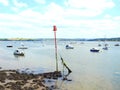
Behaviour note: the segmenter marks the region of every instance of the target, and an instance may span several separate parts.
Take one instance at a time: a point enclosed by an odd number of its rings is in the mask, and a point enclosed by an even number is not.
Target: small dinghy
[[[66,45],[66,49],[74,49],[74,47],[69,45]]]
[[[99,52],[100,50],[96,48],[93,48],[89,50],[92,52]]]
[[[24,56],[24,53],[18,50],[15,50],[13,54],[16,55],[20,56]]]

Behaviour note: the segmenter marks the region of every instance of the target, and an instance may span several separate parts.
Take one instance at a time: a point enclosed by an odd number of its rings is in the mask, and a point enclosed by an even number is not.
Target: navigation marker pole
[[[57,74],[58,76],[58,64],[57,51],[57,46],[56,35],[57,27],[55,25],[53,26],[54,36],[55,48],[55,52],[56,64],[56,71],[55,71]],[[58,77],[57,75],[57,80],[56,80],[54,88],[57,89],[58,87],[57,83],[58,81]]]
[[[58,63],[57,52],[57,48],[56,35],[57,27],[55,25],[53,26],[54,36],[55,48],[55,52],[56,64],[56,70],[58,73]]]

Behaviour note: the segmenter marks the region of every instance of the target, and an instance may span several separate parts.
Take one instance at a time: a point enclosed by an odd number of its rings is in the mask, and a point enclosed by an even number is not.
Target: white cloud
[[[68,17],[82,17],[80,16],[87,17],[93,17],[98,15],[102,13],[101,12],[96,10],[97,11],[90,10],[86,10],[72,9],[67,9],[65,13]]]
[[[52,20],[59,20],[63,18],[64,13],[64,9],[60,6],[54,3],[50,3],[46,8],[46,10],[45,14],[44,14],[47,19]]]
[[[0,4],[1,2],[4,6],[8,6],[9,5],[9,1],[7,0],[0,0]]]
[[[111,18],[113,17],[109,14],[107,14],[103,17],[108,19]]]
[[[19,8],[15,7],[11,7],[11,8],[14,12],[18,12],[19,10]]]
[[[49,36],[47,37],[51,36],[52,26],[48,26],[50,25],[49,19],[48,22],[43,20],[42,16],[41,18],[38,18],[40,14],[40,13],[35,12],[31,11],[30,14],[32,13],[33,14],[32,19],[30,15],[28,18],[26,14],[26,16],[24,15],[25,16],[14,14],[0,14],[0,25],[1,29],[0,30],[1,34],[4,33],[2,34],[6,36],[17,37],[26,37],[37,38],[44,37],[42,38]],[[47,28],[51,27],[51,29],[49,29]],[[13,34],[14,32],[14,36]],[[2,32],[3,31],[5,32]]]
[[[25,3],[21,2],[17,0],[13,0],[13,5],[15,5],[10,8],[15,12],[18,12],[22,9],[20,8],[25,8],[29,6]]]
[[[70,1],[70,0],[69,0],[69,4],[70,8],[66,7],[65,8],[57,4],[52,2],[48,6],[43,9],[44,10],[44,14],[43,12],[35,11],[33,9],[29,8],[20,12],[19,12],[16,14],[0,14],[0,31],[1,33],[3,29],[7,36],[8,35],[12,37],[14,32],[15,38],[15,36],[24,37],[29,37],[33,38],[38,37],[36,38],[45,37],[53,37],[52,27],[54,24],[57,25],[58,29],[57,33],[57,37],[61,37],[72,38],[76,37],[79,38],[102,37],[108,32],[110,32],[109,36],[110,34],[112,37],[112,33],[117,33],[120,27],[119,25],[120,23],[120,18],[119,16],[114,18],[111,16],[107,14],[105,15],[103,19],[97,19],[97,17],[93,19],[89,18],[95,16],[96,16],[101,14],[102,10],[103,10],[106,8],[111,8],[113,7],[112,4],[106,3],[106,2],[102,0],[97,2],[96,0],[95,3],[95,4],[99,2],[101,4],[98,6],[97,5],[99,4],[92,6],[91,7],[92,3],[87,6],[85,6],[86,4],[82,7],[78,5],[78,6],[74,6],[74,9],[72,5],[70,5]],[[26,7],[28,5],[21,4],[20,6],[16,4],[15,10],[16,8],[16,10],[22,7]],[[81,0],[76,3],[73,1],[71,0],[71,2],[75,3],[75,4],[79,4],[79,3]],[[102,3],[103,5],[104,6],[100,6]],[[97,9],[94,7],[99,7]],[[84,0],[86,1],[88,0]],[[108,6],[105,6],[106,5]]]
[[[69,9],[72,11],[69,11],[73,14],[72,12],[73,12],[82,16],[90,16],[88,15],[92,16],[96,16],[99,15],[106,9],[110,9],[114,7],[115,6],[114,2],[111,1],[113,0],[67,0],[66,2],[65,0],[65,5],[70,8],[70,7],[73,9]]]
[[[120,20],[120,16],[116,16],[115,18],[114,16],[114,20]]]
[[[79,38],[79,37],[84,38],[99,37],[103,37],[106,33],[107,36],[114,35],[114,37],[116,33],[119,33],[118,29],[120,28],[119,23],[120,23],[118,19],[118,21],[110,19],[111,18],[104,19],[106,18],[99,20],[100,19],[91,20],[93,19],[81,20],[77,19],[73,20],[74,19],[66,19],[62,17],[61,18],[63,19],[59,19],[53,20],[48,18],[46,19],[47,16],[42,14],[41,13],[30,10],[26,10],[28,11],[21,12],[19,15],[9,14],[0,14],[0,23],[1,31],[0,29],[1,33],[3,29],[5,34],[6,32],[6,35],[10,35],[12,37],[14,32],[15,36],[14,37],[16,36],[21,37],[27,37],[36,38],[45,37],[45,38],[49,37],[53,37],[52,27],[54,24],[57,25],[58,29],[57,33],[58,33],[57,37],[61,37],[72,38],[76,37]],[[109,35],[107,35],[108,31],[109,33]],[[50,15],[48,14],[47,14],[48,16]],[[10,17],[12,18],[9,18]]]
[[[46,0],[36,0],[34,1],[41,4],[45,4],[46,2]]]
[[[13,4],[14,2],[15,7],[19,7],[19,8],[23,7],[27,7],[28,5],[25,3],[19,1],[18,3],[18,0],[13,0]]]
[[[114,2],[113,4],[112,0],[68,0],[68,5],[72,7],[77,8],[90,9],[95,9],[99,10],[107,8],[111,8],[114,7]]]
[[[36,12],[30,9],[26,9],[28,10],[25,10],[19,13],[19,15],[24,16],[30,18],[35,18],[42,17],[42,14],[38,12]]]
[[[41,20],[54,21],[63,19],[64,17],[65,12],[63,8],[60,6],[54,3],[50,3],[49,5],[44,8],[44,13],[38,12],[40,11],[35,11],[31,9],[27,9],[19,13],[19,15],[24,16],[22,17],[33,18],[35,19],[38,20],[40,19]]]

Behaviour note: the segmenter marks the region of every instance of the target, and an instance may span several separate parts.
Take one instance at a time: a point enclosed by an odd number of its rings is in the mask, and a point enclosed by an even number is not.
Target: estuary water
[[[61,67],[63,67],[61,63],[60,56],[62,56],[62,57],[68,66],[72,71],[72,73],[67,77],[70,79],[72,79],[72,81],[65,81],[61,83],[59,81],[58,86],[60,87],[59,90],[120,90],[120,46],[113,46],[117,43],[120,43],[120,42],[107,42],[109,48],[107,49],[109,50],[102,50],[104,42],[87,42],[75,41],[72,42],[68,41],[58,41],[58,56],[59,70],[60,70],[64,69]],[[24,69],[28,68],[34,73],[41,73],[50,71],[54,71],[56,65],[55,58],[54,41],[1,41],[0,44],[0,67],[2,67],[2,69]],[[16,56],[13,55],[14,50],[19,49],[17,48],[21,46],[21,42],[25,46],[29,48],[27,49],[22,50],[25,54],[25,56],[24,57]],[[100,51],[101,52],[97,53],[90,52],[90,49],[94,47],[96,47],[100,49]],[[72,44],[70,45],[74,46],[74,49],[65,49],[65,45],[68,44]],[[11,48],[5,47],[8,45],[13,45],[13,47]],[[101,47],[97,47],[99,43],[102,45]],[[67,72],[67,70],[64,71]]]

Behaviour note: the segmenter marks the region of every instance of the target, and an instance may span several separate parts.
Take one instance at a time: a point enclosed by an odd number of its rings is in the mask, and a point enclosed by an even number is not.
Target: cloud
[[[120,20],[120,16],[116,16],[115,18],[114,16],[114,20],[118,20],[119,21]]]
[[[46,11],[45,14],[44,14],[47,19],[52,20],[59,20],[63,18],[64,18],[64,14],[65,12],[63,8],[57,4],[52,2],[53,3],[51,3],[46,7]]]
[[[14,12],[18,12],[22,9],[20,8],[24,8],[24,9],[28,7],[29,6],[25,3],[21,2],[17,0],[13,0],[13,6],[11,8]]]
[[[19,15],[17,14],[0,14],[0,24],[1,30],[0,28],[1,35],[4,34],[4,36],[14,37],[39,38],[49,38],[53,37],[52,27],[54,24],[57,25],[58,30],[57,31],[57,37],[60,38],[60,37],[67,38],[85,38],[100,37],[104,37],[102,36],[107,35],[107,37],[111,36],[115,36],[117,32],[118,34],[119,32],[118,28],[119,29],[120,28],[119,23],[120,23],[119,20],[109,19],[111,18],[96,19],[94,20],[90,19],[84,20],[62,19],[63,20],[58,19],[55,21],[49,20],[51,19],[46,19],[44,15],[40,13],[30,10],[28,10],[28,11],[20,13]],[[29,15],[30,13],[31,15],[30,17]],[[28,13],[28,16],[27,14],[25,13]],[[109,31],[109,35],[108,33]],[[14,36],[13,34],[14,32]],[[10,17],[12,18],[9,18]]]
[[[99,10],[107,8],[111,8],[115,6],[114,2],[111,1],[113,0],[96,0],[98,1],[94,0],[69,0],[65,3],[69,3],[67,5],[71,6],[69,7],[77,8],[90,9],[95,9]]]
[[[21,2],[17,0],[13,0],[13,2],[15,6],[15,7],[19,7],[19,8],[23,7],[27,7],[28,5],[25,3]]]
[[[7,0],[0,0],[0,4],[1,2],[4,6],[8,6],[9,5],[9,1]]]
[[[67,6],[62,6],[53,2],[49,3],[47,6],[43,7],[42,8],[43,11],[36,10],[36,8],[40,8],[39,6],[31,8],[29,8],[27,4],[21,2],[16,4],[14,3],[16,11],[20,9],[21,11],[13,14],[0,14],[0,33],[10,37],[21,37],[42,38],[49,38],[53,37],[52,26],[55,25],[56,25],[58,29],[57,32],[57,36],[58,38],[62,37],[69,38],[85,38],[98,37],[102,37],[109,32],[109,36],[115,36],[115,33],[119,33],[119,31],[118,29],[120,28],[119,24],[120,22],[120,18],[119,16],[115,17],[111,17],[113,16],[108,14],[103,15],[103,18],[101,18],[97,17],[98,15],[100,16],[105,9],[108,8],[108,9],[113,7],[115,6],[109,3],[112,3],[112,1],[107,2],[102,0],[100,0],[96,1],[93,3],[97,5],[92,5],[92,3],[88,3],[88,4],[83,0],[83,2],[80,0],[80,1],[74,0],[78,2],[78,3],[73,2],[75,1],[69,0],[68,0],[67,4],[69,5]],[[22,7],[26,7],[27,8],[21,10],[21,9]],[[81,5],[80,2],[84,5],[80,6],[78,6]],[[79,5],[71,5],[73,4],[79,4]],[[15,2],[17,1],[15,0],[14,0]],[[4,31],[4,32],[1,31],[5,30]],[[100,5],[97,4],[99,3]],[[104,6],[99,6],[102,5]],[[93,17],[95,17],[96,15],[96,18]],[[88,0],[84,0],[86,1]],[[14,36],[13,35],[14,32]]]
[[[38,12],[36,12],[31,9],[26,9],[28,10],[25,10],[19,13],[19,15],[30,18],[37,18],[42,17],[42,14]]]
[[[33,16],[26,17],[28,16],[26,15],[27,16],[23,15],[19,14],[20,15],[16,14],[0,14],[0,27],[1,27],[0,31],[2,35],[1,34],[1,38],[3,34],[4,37],[7,36],[5,37],[9,36],[10,38],[13,37],[24,37],[28,38],[26,37],[35,38],[39,38],[41,37],[46,38],[50,36],[51,36],[52,27],[49,22],[45,21],[44,20],[41,16],[41,18],[36,18],[39,17],[40,13],[32,11],[28,11],[31,12],[28,14],[33,14]],[[51,30],[50,28],[51,26]],[[13,34],[14,32],[14,36]]]
[[[67,9],[65,13],[67,16],[71,18],[72,17],[82,17],[80,16],[85,17],[93,17],[101,14],[101,11],[97,11],[96,9],[96,11],[90,10],[86,10],[72,9]]]
[[[72,8],[67,12],[71,11],[69,12],[73,12],[79,15],[84,16],[96,16],[102,14],[102,13],[104,10],[113,8],[115,5],[114,1],[113,3],[112,0],[67,0],[66,2],[65,0],[65,5],[70,8]]]
[[[46,0],[36,0],[34,1],[40,4],[45,4],[46,2]]]
[[[111,18],[113,17],[109,14],[107,14],[103,17],[108,19]]]

